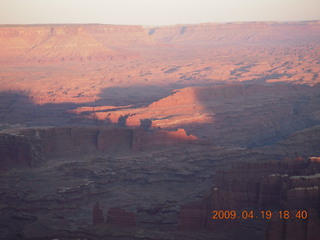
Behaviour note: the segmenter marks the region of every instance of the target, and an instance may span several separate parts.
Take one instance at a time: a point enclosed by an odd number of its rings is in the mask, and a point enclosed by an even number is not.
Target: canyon
[[[135,147],[134,140],[145,129],[107,128],[95,127],[61,128],[61,127],[2,130],[0,148],[2,163],[1,188],[1,236],[7,239],[122,239],[213,239],[233,239],[238,238],[279,239],[286,234],[286,239],[317,239],[319,235],[319,167],[319,129],[311,129],[294,134],[279,144],[284,151],[270,149],[229,147],[217,146],[191,138],[186,139],[184,134],[170,141],[160,141],[156,134],[151,135],[158,140],[150,147],[150,137],[147,142],[139,141],[143,149]],[[228,219],[212,220],[213,210],[253,211],[258,214],[262,210],[275,212],[272,219]],[[281,211],[307,211],[309,219],[280,219],[275,213]],[[300,153],[291,147],[293,142],[305,151]],[[287,154],[289,150],[294,151],[295,158]]]
[[[0,216],[0,239],[30,240],[141,239],[159,240],[202,239],[316,240],[320,238],[320,85],[319,80],[320,48],[320,22],[315,21],[299,22],[243,22],[164,26],[130,26],[91,24],[9,25],[0,25]],[[236,219],[214,219],[213,211],[237,211]],[[261,211],[272,211],[272,218],[261,218]],[[254,212],[255,218],[243,218],[243,211]],[[278,216],[285,211],[291,212],[288,219]],[[307,217],[299,215],[303,210]]]

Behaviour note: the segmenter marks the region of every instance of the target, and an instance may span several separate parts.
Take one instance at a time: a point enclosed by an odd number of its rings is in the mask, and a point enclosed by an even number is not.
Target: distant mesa
[[[315,23],[311,24],[290,23],[292,24],[260,22],[262,23],[200,24],[180,26],[178,25],[173,26],[153,27],[148,28],[140,26],[90,25],[63,25],[4,25],[0,26],[1,62],[34,62],[38,61],[47,62],[74,61],[104,61],[130,59],[134,59],[141,56],[140,51],[131,50],[137,47],[162,45],[168,43],[173,44],[182,43],[188,45],[195,41],[208,44],[223,42],[263,42],[290,41],[303,39],[307,38],[312,40],[319,38],[319,24]]]
[[[107,40],[114,42],[116,39],[108,39],[108,30],[101,26],[71,25],[57,25],[53,26],[47,25],[36,25],[34,26],[15,26],[17,27],[3,26],[0,29],[0,40],[3,51],[1,53],[2,62],[57,62],[74,61],[78,62],[87,61],[107,61],[119,59],[123,60],[125,59],[136,58],[138,55],[129,51],[123,51],[116,50],[111,46],[106,45]],[[100,37],[106,29],[106,40]],[[115,36],[116,38],[120,36]]]

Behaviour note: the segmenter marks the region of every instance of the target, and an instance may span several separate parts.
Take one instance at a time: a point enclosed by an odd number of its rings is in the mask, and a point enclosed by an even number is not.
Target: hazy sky
[[[308,20],[320,20],[320,0],[0,0],[0,24],[61,23],[89,23],[122,24],[157,25],[192,23],[211,22],[250,21],[285,21]]]

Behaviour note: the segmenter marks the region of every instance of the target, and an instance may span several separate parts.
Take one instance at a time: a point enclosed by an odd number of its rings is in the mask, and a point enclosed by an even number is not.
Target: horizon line
[[[145,24],[123,24],[109,23],[111,24],[105,23],[53,23],[10,23],[0,24],[1,27],[6,26],[41,26],[56,25],[60,26],[67,25],[73,26],[80,25],[97,25],[118,26],[140,26],[149,28],[150,27],[162,27],[171,26],[190,25],[194,25],[215,24],[232,24],[253,23],[320,23],[320,19],[318,20],[287,20],[275,21],[271,20],[265,21],[256,21],[250,20],[246,21],[240,20],[242,21],[222,21],[210,22],[188,23],[166,24],[149,24],[151,25]]]

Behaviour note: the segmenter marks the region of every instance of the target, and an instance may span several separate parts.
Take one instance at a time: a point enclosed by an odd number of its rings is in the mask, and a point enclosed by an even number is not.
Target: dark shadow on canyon
[[[30,96],[24,92],[20,91],[6,91],[4,92],[0,92],[0,122],[3,124],[20,124],[28,126],[39,126],[49,125],[53,126],[69,124],[68,123],[73,114],[67,113],[66,110],[75,108],[79,105],[72,103],[63,103],[59,104],[51,103],[41,105],[35,104]]]
[[[69,102],[57,103],[35,104],[31,96],[29,96],[27,92],[16,90],[0,92],[0,124],[20,124],[28,126],[47,126],[84,125],[100,125],[103,123],[87,119],[79,121],[78,116],[69,111],[81,107],[114,106],[124,106],[132,105],[132,107],[139,107],[146,106],[151,103],[169,95],[174,88],[175,87],[143,86],[135,86],[131,87],[112,87],[103,89],[99,95],[97,100],[92,102],[78,103]],[[104,123],[108,123],[105,120]],[[111,109],[110,111],[115,111]],[[120,107],[117,110],[122,108]]]
[[[197,88],[194,95],[195,101],[199,102],[206,111],[214,116],[214,123],[210,125],[199,126],[196,133],[193,129],[188,126],[182,126],[196,136],[202,135],[208,137],[212,143],[224,145],[232,144],[243,147],[254,148],[273,144],[282,140],[295,132],[320,124],[320,120],[315,114],[320,106],[320,101],[319,88],[315,86],[287,84],[280,83],[274,84],[251,84],[249,83],[214,86],[203,88]]]
[[[100,99],[95,102],[95,104],[100,105],[111,105],[116,106],[133,105],[136,107],[140,107],[145,106],[152,103],[152,102],[157,101],[169,95],[170,95],[171,91],[176,88],[172,86],[165,86],[145,85],[143,86],[117,87],[111,87],[103,89],[99,95]]]
[[[320,124],[319,118],[314,114],[320,105],[319,88],[304,85],[282,84],[252,84],[245,83],[241,84],[216,85],[196,88],[193,100],[202,107],[204,111],[214,116],[214,124],[181,124],[180,128],[184,128],[189,133],[218,145],[234,145],[252,148],[273,144],[283,139],[294,132]],[[162,98],[169,96],[173,87],[142,86],[126,87],[127,88],[116,87],[103,89],[97,101],[84,103],[49,103],[41,105],[35,104],[29,95],[21,91],[9,91],[0,93],[0,124],[21,124],[27,126],[112,126],[109,120],[88,119],[79,114],[73,114],[70,110],[85,106],[89,107],[102,106],[119,106],[132,105],[131,108],[144,107]],[[122,108],[107,110],[109,112],[116,111]],[[117,124],[124,128],[125,124]]]

